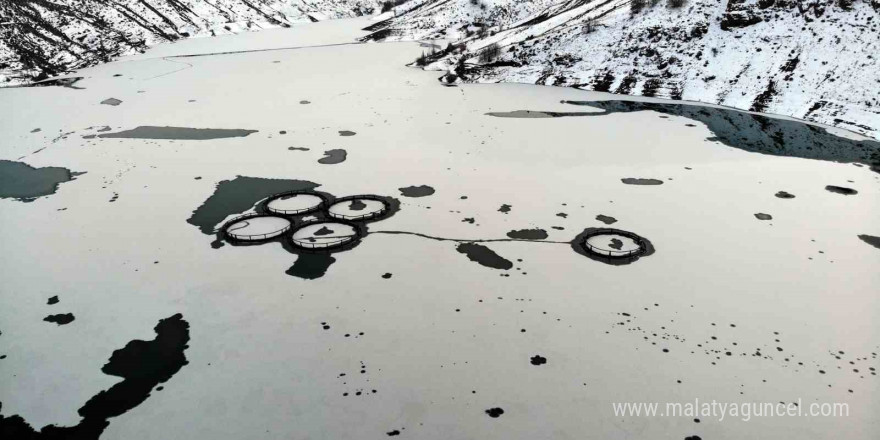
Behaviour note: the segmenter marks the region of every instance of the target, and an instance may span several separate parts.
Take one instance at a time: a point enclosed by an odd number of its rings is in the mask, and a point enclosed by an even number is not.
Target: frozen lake
[[[32,179],[40,190],[0,190],[0,415],[19,416],[36,431],[53,424],[92,439],[383,438],[389,435],[419,439],[650,438],[729,438],[876,439],[880,430],[880,361],[880,204],[879,143],[849,133],[722,109],[559,88],[512,84],[440,86],[438,73],[405,67],[425,50],[419,43],[351,44],[368,19],[310,24],[262,33],[186,41],[78,72],[75,87],[0,88],[0,174],[14,169],[14,180]],[[319,223],[299,232],[319,243],[363,229],[356,243],[332,253],[310,253],[291,246],[289,234],[259,245],[240,246],[217,237],[216,229],[236,216],[261,210],[268,197],[289,191],[312,191],[329,200],[368,193],[393,202],[383,218],[323,231]],[[849,417],[754,417],[749,420],[709,417],[639,417],[614,415],[614,402],[694,402],[847,403]],[[654,252],[626,265],[606,264],[572,249],[579,233],[608,225],[649,239]],[[320,196],[281,200],[276,207],[296,211],[320,204]],[[291,218],[293,232],[306,221],[335,221],[324,211]],[[337,207],[348,216],[381,208],[368,201]],[[634,241],[603,239],[599,246],[632,250]],[[275,220],[255,227],[261,235],[286,226]]]

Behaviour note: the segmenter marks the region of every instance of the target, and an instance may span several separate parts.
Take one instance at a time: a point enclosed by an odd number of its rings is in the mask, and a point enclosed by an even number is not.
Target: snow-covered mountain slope
[[[56,75],[70,70],[103,62],[117,56],[142,51],[150,45],[190,37],[226,34],[272,27],[286,26],[294,22],[358,16],[379,12],[382,2],[378,0],[1,0],[0,5],[0,85],[21,83]]]
[[[419,61],[428,68],[456,72],[445,79],[460,79],[473,82],[519,82],[578,87],[591,90],[706,102],[757,111],[786,115],[845,128],[875,137],[880,136],[880,0],[821,0],[806,2],[786,0],[429,0],[409,2],[406,12],[370,27],[373,32],[366,40],[445,39],[459,43]]]

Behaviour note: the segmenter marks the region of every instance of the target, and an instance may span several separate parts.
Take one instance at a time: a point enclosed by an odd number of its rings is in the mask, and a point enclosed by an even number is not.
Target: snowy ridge
[[[26,83],[106,61],[118,56],[139,52],[154,44],[190,37],[218,35],[289,25],[296,22],[360,16],[376,13],[382,4],[377,0],[3,0],[0,4],[0,86]]]
[[[680,3],[655,0],[538,0],[428,0],[417,3],[406,12],[369,28],[375,32],[367,40],[444,39],[459,43],[424,60],[427,69],[454,71],[456,79],[472,82],[518,82],[575,87],[599,91],[697,101],[795,117],[851,130],[877,138],[880,134],[880,2],[873,0],[799,2],[791,0],[690,0]],[[500,50],[497,56],[479,56],[486,48],[496,43]]]

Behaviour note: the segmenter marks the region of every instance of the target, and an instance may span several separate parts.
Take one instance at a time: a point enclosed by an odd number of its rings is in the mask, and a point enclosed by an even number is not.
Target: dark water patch
[[[52,296],[54,297],[50,297],[47,302],[47,305],[53,305],[59,303],[59,299],[58,296]]]
[[[497,418],[504,414],[504,410],[502,408],[494,407],[496,408],[492,408],[485,410],[486,414],[493,418]]]
[[[783,199],[792,199],[796,196],[785,191],[778,191],[775,195],[775,197]]]
[[[533,365],[537,366],[546,364],[547,360],[544,356],[536,355],[530,358],[530,363]]]
[[[621,180],[624,184],[633,185],[662,185],[663,181],[658,179],[648,178],[622,178]]]
[[[596,215],[596,220],[597,220],[607,225],[613,224],[614,223],[618,221],[613,217],[608,216],[599,214],[601,215]]]
[[[391,273],[386,273],[382,275],[382,278],[385,279],[389,279],[393,276],[392,275]]]
[[[319,278],[325,275],[328,268],[337,260],[328,253],[301,253],[293,264],[285,273],[295,277],[307,280],[311,280]]]
[[[543,229],[536,228],[534,229],[529,229],[513,230],[507,233],[506,235],[511,238],[515,239],[534,240],[542,240],[548,238],[547,232]]]
[[[124,102],[120,100],[115,98],[109,98],[102,101],[101,100],[101,104],[113,106],[117,106]]]
[[[831,185],[829,185],[824,188],[830,192],[843,195],[854,195],[858,193],[858,191],[854,189],[850,188]]]
[[[41,128],[36,128],[30,131],[32,132],[29,133],[37,133],[42,131]]]
[[[399,188],[399,190],[403,196],[408,197],[416,198],[421,197],[431,196],[435,193],[435,189],[430,186],[426,185],[420,185],[418,186],[411,186]]]
[[[227,217],[231,215],[243,212],[253,207],[257,202],[272,195],[288,191],[296,191],[313,190],[321,185],[308,181],[281,179],[272,179],[238,176],[234,179],[222,181],[217,184],[214,193],[200,206],[191,215],[187,222],[199,228],[204,234],[213,235],[215,227]]]
[[[512,207],[512,205],[506,204],[502,204],[498,210],[498,212],[501,212],[506,214],[510,212]]]
[[[757,219],[765,221],[770,220],[772,220],[772,215],[764,213],[755,213],[754,215]]]
[[[396,436],[400,435],[400,431],[398,430],[393,430],[388,432],[387,431],[387,436]]]
[[[340,130],[342,131],[338,131],[339,135],[344,137],[348,137],[356,135],[356,132],[347,130]]]
[[[474,243],[461,243],[455,248],[458,252],[466,255],[471,260],[485,267],[503,270],[510,270],[513,266],[512,262],[502,257],[486,246]]]
[[[341,163],[345,161],[347,157],[347,152],[343,149],[332,149],[324,152],[325,155],[326,156],[318,160],[318,163],[331,165]]]
[[[71,323],[76,319],[72,313],[67,313],[65,314],[60,314],[50,315],[44,318],[43,321],[54,323],[58,325],[65,325]]]
[[[245,137],[253,133],[259,132],[257,130],[200,128],[157,126],[140,126],[133,129],[119,132],[102,134],[98,135],[99,138],[147,139],[166,140],[207,140],[237,137]]]
[[[309,148],[301,147],[289,147],[288,150],[295,151],[307,151],[311,150]]]
[[[65,427],[49,425],[38,431],[34,430],[22,417],[15,415],[8,417],[0,416],[0,433],[3,433],[3,438],[29,440],[58,440],[62,439],[97,440],[109,425],[109,419],[123,414],[144,402],[158,384],[166,382],[188,362],[183,352],[188,348],[189,334],[189,326],[179,313],[171,317],[161,320],[155,328],[156,336],[152,341],[133,340],[123,348],[113,352],[108,362],[100,369],[104,374],[124,378],[120,382],[90,398],[78,411],[82,419],[77,425]]]
[[[824,128],[798,121],[778,119],[737,110],[678,103],[658,103],[611,100],[607,101],[561,101],[567,104],[597,108],[602,112],[531,112],[544,113],[545,117],[590,117],[642,111],[651,111],[691,119],[704,124],[715,135],[707,140],[720,142],[728,146],[746,151],[777,156],[784,156],[847,163],[859,163],[870,164],[873,171],[880,172],[880,142],[873,140],[856,141],[831,134]],[[508,113],[507,117],[519,117]],[[498,114],[489,114],[493,116],[502,116]]]
[[[353,211],[359,211],[364,210],[367,206],[362,200],[358,199],[355,199],[351,201],[349,205],[349,209]]]
[[[60,167],[51,167],[35,168],[25,163],[5,160],[0,160],[0,198],[11,198],[19,201],[30,202],[40,197],[53,194],[57,191],[59,184],[73,180],[83,172],[72,172],[68,169]]]
[[[616,238],[612,238],[608,246],[613,249],[618,250],[622,249],[623,242],[620,240]]]
[[[864,242],[878,249],[880,249],[880,237],[868,235],[866,234],[861,234],[863,235],[858,235],[858,238],[862,240]]]

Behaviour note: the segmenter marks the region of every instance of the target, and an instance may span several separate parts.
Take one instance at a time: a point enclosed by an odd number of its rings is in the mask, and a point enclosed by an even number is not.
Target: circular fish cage
[[[356,225],[340,221],[320,221],[306,224],[294,231],[290,238],[291,243],[298,248],[307,249],[330,249],[342,247],[357,242],[361,236],[361,232]]]
[[[260,242],[267,241],[282,235],[289,231],[293,225],[291,221],[282,217],[259,214],[250,214],[234,218],[221,227],[221,232],[224,237],[231,241],[255,243]]]
[[[376,219],[385,215],[390,209],[389,203],[381,197],[368,195],[359,195],[357,196],[350,196],[339,199],[327,209],[327,214],[331,217],[335,219],[350,221],[360,221]]]
[[[265,210],[273,214],[286,215],[298,215],[316,211],[327,205],[328,201],[323,195],[314,192],[294,191],[274,195],[267,199],[264,205]]]
[[[646,253],[649,248],[647,241],[643,237],[631,232],[617,229],[607,228],[595,228],[584,234],[580,238],[580,245],[582,249],[591,254],[607,259],[631,259],[636,258]]]

